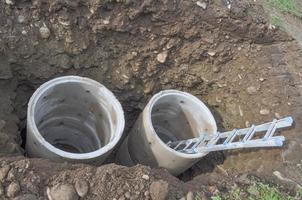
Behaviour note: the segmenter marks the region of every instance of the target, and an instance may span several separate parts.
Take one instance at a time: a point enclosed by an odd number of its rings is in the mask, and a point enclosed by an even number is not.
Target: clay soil
[[[89,188],[82,199],[164,199],[182,199],[190,191],[195,194],[199,193],[201,199],[210,199],[217,191],[224,192],[229,191],[235,185],[249,184],[257,177],[266,182],[281,185],[287,193],[302,185],[302,137],[301,114],[302,100],[301,96],[302,76],[302,52],[298,42],[285,32],[272,26],[262,4],[250,0],[232,1],[231,9],[227,8],[225,1],[205,1],[206,8],[197,5],[195,1],[183,0],[123,0],[119,1],[107,0],[31,0],[0,0],[0,183],[0,199],[77,199],[79,194],[79,181]],[[114,93],[121,102],[126,115],[126,135],[145,105],[153,94],[164,89],[177,89],[191,93],[207,104],[213,113],[220,131],[249,126],[252,123],[260,123],[287,116],[293,116],[296,123],[294,129],[281,132],[287,139],[285,145],[281,148],[219,152],[210,154],[178,177],[173,176],[163,169],[155,169],[145,166],[124,167],[114,163],[114,157],[109,158],[105,165],[99,166],[65,163],[58,163],[43,159],[27,158],[23,147],[26,139],[26,112],[28,100],[37,87],[48,80],[64,75],[76,75],[89,77],[102,83]],[[63,192],[60,198],[54,197],[54,193]],[[65,190],[56,188],[66,185]]]

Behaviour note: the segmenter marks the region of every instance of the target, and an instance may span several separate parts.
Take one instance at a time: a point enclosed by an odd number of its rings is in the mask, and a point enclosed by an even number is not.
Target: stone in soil
[[[75,200],[79,199],[79,197],[76,192],[73,186],[69,184],[60,184],[55,186],[50,189],[48,187],[47,192],[47,193],[49,200]]]
[[[89,187],[86,181],[82,180],[77,180],[75,184],[75,188],[77,193],[80,197],[83,197],[87,194]]]
[[[158,54],[157,57],[157,61],[161,63],[165,63],[168,55],[168,52],[166,51],[163,52]]]
[[[0,170],[0,181],[3,182],[5,178],[6,177],[8,172],[9,172],[10,168],[10,166],[9,165],[7,165],[3,166]]]
[[[152,200],[162,200],[166,199],[166,198],[168,194],[168,186],[169,186],[167,182],[162,180],[158,180],[160,181],[154,181],[150,186],[150,195]]]
[[[7,191],[7,196],[9,197],[13,197],[17,195],[20,190],[20,186],[19,183],[15,182],[13,182],[8,186]]]
[[[48,39],[50,36],[50,31],[48,27],[44,24],[40,29],[39,32],[40,30],[40,34],[43,39]]]

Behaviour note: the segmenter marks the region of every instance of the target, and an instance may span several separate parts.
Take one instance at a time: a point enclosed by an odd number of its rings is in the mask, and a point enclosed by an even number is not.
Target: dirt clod
[[[50,31],[48,27],[44,24],[43,25],[40,29],[39,29],[41,37],[45,39],[46,39],[50,37]]]
[[[8,185],[6,193],[8,197],[12,197],[11,198],[16,196],[20,190],[20,186],[18,182],[13,182]]]
[[[53,187],[48,190],[48,196],[49,200],[77,200],[79,197],[76,192],[73,186],[69,184],[60,184]]]
[[[168,188],[169,184],[167,182],[160,180],[159,181],[155,181],[151,183],[150,188],[150,195],[152,200],[165,200],[168,194]]]
[[[0,182],[4,182],[3,181],[7,175],[10,169],[10,166],[8,165],[6,165],[0,168]]]
[[[84,197],[87,193],[89,189],[89,187],[86,181],[82,180],[77,180],[75,183],[75,188],[77,193],[80,197]]]

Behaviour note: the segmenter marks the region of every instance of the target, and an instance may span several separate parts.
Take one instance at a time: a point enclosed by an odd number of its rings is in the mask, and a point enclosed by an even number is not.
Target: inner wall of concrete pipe
[[[151,109],[151,117],[152,125],[155,131],[164,143],[171,141],[183,140],[198,137],[200,132],[211,132],[213,131],[211,126],[206,125],[204,121],[200,120],[195,120],[193,112],[199,112],[194,107],[190,99],[185,98],[182,96],[171,94],[161,98],[156,101]],[[199,129],[202,125],[203,130]]]
[[[31,98],[28,110],[28,125],[26,149],[29,156],[34,157],[43,157],[57,159],[65,158],[75,161],[87,161],[98,162],[103,161],[120,139],[124,128],[124,115],[121,105],[111,92],[99,83],[87,78],[72,76],[66,76],[49,81],[40,87]]]
[[[118,161],[123,164],[128,165],[132,165],[140,163],[156,167],[162,167],[168,169],[172,174],[177,175],[181,173],[190,167],[208,153],[187,154],[178,152],[165,145],[169,141],[175,141],[197,137],[206,132],[210,134],[216,133],[217,129],[215,120],[209,109],[196,97],[188,93],[175,90],[165,90],[153,96],[144,109],[142,113],[127,137],[121,146],[118,153]]]

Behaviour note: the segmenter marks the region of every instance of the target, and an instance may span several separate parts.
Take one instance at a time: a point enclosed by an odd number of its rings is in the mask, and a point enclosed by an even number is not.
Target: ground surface
[[[1,157],[0,182],[0,198],[33,199],[48,199],[60,199],[57,194],[70,199],[76,199],[88,189],[85,199],[160,199],[167,195],[169,199],[192,198],[191,191],[201,199],[209,198],[241,187],[258,184],[259,180],[253,177],[261,177],[260,181],[282,185],[280,191],[284,195],[288,192],[294,193],[302,183],[302,160],[301,109],[302,53],[299,44],[299,35],[294,28],[300,27],[291,24],[293,35],[271,25],[269,14],[265,14],[265,6],[258,2],[250,1],[234,1],[229,10],[223,1],[210,1],[205,3],[206,9],[192,1],[145,0],[141,1],[129,0],[117,2],[96,0],[86,1],[75,0],[35,1],[24,1],[1,0],[0,5],[0,150]],[[208,105],[214,114],[221,131],[291,115],[296,121],[295,129],[283,132],[287,139],[286,145],[281,149],[237,151],[210,154],[178,178],[171,175],[163,169],[151,169],[145,166],[137,166],[130,168],[111,164],[98,167],[57,163],[45,160],[23,158],[22,140],[25,133],[26,111],[28,99],[39,85],[51,78],[71,74],[89,77],[99,81],[114,92],[122,104],[126,115],[126,134],[152,94],[164,89],[176,89],[186,91],[195,95]],[[243,192],[243,199],[250,195]]]

